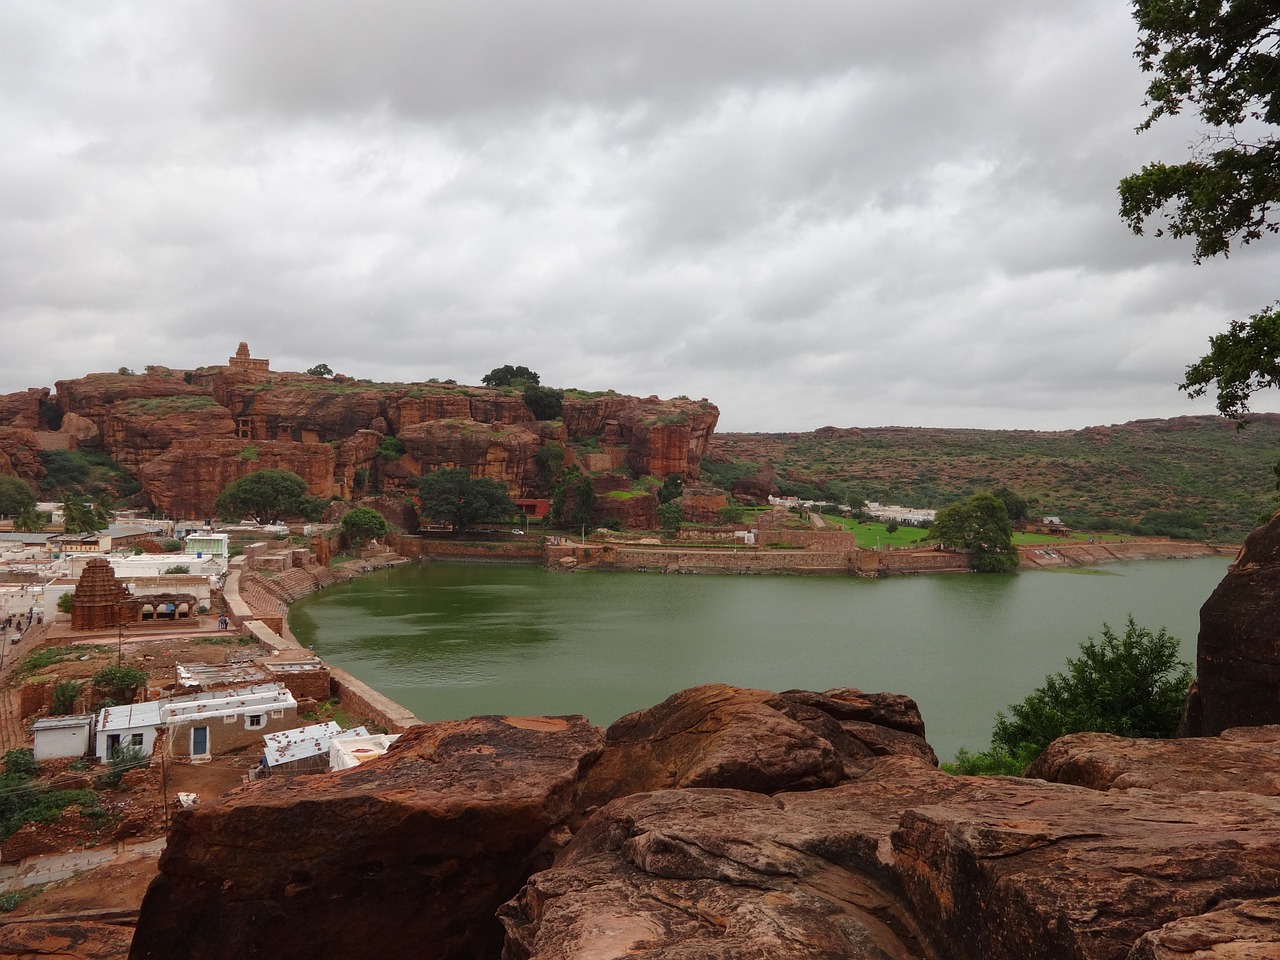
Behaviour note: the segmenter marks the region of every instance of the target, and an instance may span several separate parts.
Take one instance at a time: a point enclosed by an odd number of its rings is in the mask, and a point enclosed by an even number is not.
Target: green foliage
[[[56,432],[60,429],[65,413],[56,403],[48,400],[40,401],[38,417],[40,423],[45,429]]]
[[[367,487],[369,478],[369,467],[361,465],[355,469],[353,477],[353,488],[357,491],[362,491]]]
[[[94,686],[108,691],[119,702],[130,699],[137,688],[145,684],[147,679],[146,673],[138,668],[114,664],[102,668],[91,677]]]
[[[1081,645],[1081,657],[1068,659],[1067,673],[1055,673],[1020,703],[1009,706],[1009,715],[998,714],[992,738],[993,744],[1016,756],[1029,743],[1037,752],[1062,735],[1074,732],[1091,731],[1141,738],[1166,738],[1175,736],[1191,676],[1190,666],[1178,658],[1179,641],[1161,629],[1157,633],[1138,627],[1130,616],[1123,636],[1118,636],[1104,623],[1101,642],[1091,638]]]
[[[939,766],[945,771],[953,774],[969,776],[1021,776],[1025,770],[1036,758],[1040,751],[1030,744],[1022,744],[1017,752],[1012,754],[1002,745],[994,745],[987,751],[971,752],[962,747],[957,751],[954,763],[943,763]]]
[[[57,820],[63,809],[74,804],[80,805],[82,809],[96,808],[97,798],[92,790],[41,790],[26,773],[6,772],[0,775],[0,839],[6,839],[27,823],[40,822],[48,823]]]
[[[58,610],[63,613],[70,613],[74,605],[74,596],[73,592],[64,592],[59,597],[56,605]]]
[[[734,525],[741,524],[744,520],[747,512],[743,506],[736,504],[729,504],[717,510],[717,523],[724,525]]]
[[[39,766],[31,749],[27,748],[19,748],[7,751],[4,755],[3,760],[4,772],[10,774],[16,774],[33,777],[39,773]]]
[[[591,522],[597,500],[597,495],[591,482],[591,478],[580,471],[576,466],[564,473],[560,482],[553,493],[551,509],[553,515],[559,523],[568,525],[572,528],[581,528]]]
[[[481,379],[482,384],[492,387],[505,387],[509,386],[520,387],[540,384],[540,378],[537,373],[522,365],[513,366],[510,363],[492,370]]]
[[[673,499],[658,505],[656,512],[660,529],[669,536],[674,536],[679,530],[684,518],[684,511],[682,505]]]
[[[117,374],[121,376],[133,376],[135,375],[134,371],[126,366],[122,366],[117,369]]]
[[[929,530],[929,537],[946,545],[970,551],[970,565],[975,572],[993,573],[1010,572],[1016,569],[1019,561],[1017,551],[1012,542],[1012,527],[1004,503],[992,493],[975,494],[967,502],[954,504],[939,510]]]
[[[238,455],[239,459],[250,462],[257,461],[260,455],[260,449],[258,445],[252,444],[246,446],[239,451]]]
[[[665,504],[678,498],[682,495],[683,487],[683,476],[679,474],[670,474],[664,480],[657,494],[659,504]]]
[[[542,421],[553,420],[561,416],[564,391],[552,388],[543,387],[533,383],[524,387],[522,394],[524,402],[538,420]]]
[[[328,378],[333,376],[333,372],[327,363],[319,363],[305,371],[307,375],[311,376]]]
[[[1029,515],[1029,506],[1026,500],[1007,487],[1000,487],[994,491],[994,495],[1004,504],[1009,520],[1015,522],[1027,519]]]
[[[39,894],[42,889],[39,885],[15,890],[10,890],[0,894],[0,913],[7,913],[13,911],[24,902]]]
[[[564,446],[556,441],[547,441],[537,452],[534,458],[543,482],[549,488],[554,486],[560,479],[563,473],[567,452]]]
[[[88,480],[90,471],[90,464],[78,451],[58,450],[41,452],[41,459],[46,471],[46,476],[40,481],[42,490],[57,490],[69,488],[77,488]]]
[[[22,514],[24,510],[33,510],[36,502],[34,494],[24,481],[16,477],[0,475],[0,516],[14,517]]]
[[[73,713],[78,698],[83,684],[75,680],[63,680],[56,684],[52,691],[51,714],[61,716]]]
[[[316,515],[315,498],[308,497],[306,482],[294,472],[277,469],[263,469],[249,474],[227,485],[215,502],[215,511],[225,520],[234,521],[249,515],[261,522],[283,518]]]
[[[192,571],[188,564],[177,564],[172,566],[168,567],[163,570],[163,574],[172,575],[188,574]]]
[[[105,786],[115,786],[119,785],[128,771],[149,766],[150,758],[144,755],[140,748],[132,746],[121,746],[116,749],[108,759],[109,770],[98,778],[99,783]]]
[[[167,539],[161,542],[162,549],[167,553],[177,552],[183,550],[184,546],[183,541],[176,539]]]
[[[128,402],[126,408],[130,413],[155,417],[162,417],[174,414],[217,408],[221,406],[213,397],[205,395],[181,394],[161,397],[137,398]]]
[[[51,521],[51,514],[45,511],[37,510],[33,508],[25,508],[17,513],[14,518],[13,525],[15,532],[36,533],[43,532]]]
[[[1232,321],[1227,332],[1211,337],[1209,353],[1187,368],[1186,377],[1180,387],[1191,397],[1202,397],[1212,384],[1216,384],[1217,408],[1221,414],[1243,422],[1249,411],[1249,399],[1254,392],[1280,385],[1280,313],[1274,305],[1266,307],[1245,321]]]
[[[1280,143],[1273,130],[1280,121],[1280,86],[1276,81],[1280,60],[1276,55],[1277,9],[1274,2],[1170,3],[1159,0],[1134,0],[1133,10],[1140,31],[1136,54],[1144,71],[1153,74],[1146,93],[1150,113],[1139,129],[1148,130],[1159,118],[1179,114],[1184,106],[1191,106],[1209,128],[1186,162],[1179,164],[1152,163],[1120,181],[1121,217],[1140,235],[1147,221],[1164,211],[1164,223],[1154,234],[1195,238],[1194,259],[1229,254],[1232,242],[1250,243],[1280,229],[1274,210],[1280,199]],[[1210,353],[1189,368],[1181,389],[1200,397],[1216,381],[1218,410],[1235,419],[1247,414],[1249,396],[1256,390],[1275,385],[1280,340],[1272,307],[1266,307],[1247,322],[1234,321],[1227,332],[1210,339]]]
[[[368,507],[357,507],[342,516],[340,525],[348,543],[354,546],[360,546],[377,537],[385,537],[388,531],[388,523],[381,513]]]
[[[419,497],[423,516],[450,523],[459,532],[467,530],[482,522],[505,520],[513,516],[517,511],[503,484],[488,478],[473,479],[463,467],[435,471],[424,476],[419,483]]]
[[[403,442],[394,436],[388,436],[382,442],[376,452],[376,456],[388,461],[393,461],[398,459],[404,455],[406,451]]]

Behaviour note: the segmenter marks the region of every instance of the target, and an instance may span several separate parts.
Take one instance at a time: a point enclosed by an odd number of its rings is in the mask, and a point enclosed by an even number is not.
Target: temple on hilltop
[[[253,358],[250,354],[247,342],[241,341],[238,346],[235,355],[229,358],[228,365],[233,369],[237,369],[263,373],[269,372],[269,360]]]

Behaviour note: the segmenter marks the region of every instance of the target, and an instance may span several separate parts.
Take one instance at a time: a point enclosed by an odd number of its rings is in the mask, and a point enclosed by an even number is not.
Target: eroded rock
[[[572,807],[580,766],[599,753],[603,733],[580,717],[531,719],[485,717],[415,727],[380,761],[326,776],[271,779],[176,814],[158,877],[144,900],[131,957],[239,958],[247,956],[325,956],[386,959],[389,943],[416,944],[428,955],[438,958],[496,956],[503,935],[494,914],[532,871],[547,863]]]

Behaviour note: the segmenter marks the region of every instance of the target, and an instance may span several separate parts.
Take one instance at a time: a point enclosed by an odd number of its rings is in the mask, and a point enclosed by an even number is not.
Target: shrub
[[[182,541],[177,539],[166,539],[160,544],[163,550],[168,553],[181,551],[183,549],[184,545]]]
[[[5,773],[34,777],[39,773],[39,766],[34,757],[33,750],[26,748],[8,750],[4,755],[3,762]]]
[[[83,685],[78,681],[72,680],[64,680],[55,685],[52,692],[51,714],[60,716],[70,714],[74,711],[76,703]]]
[[[95,672],[91,681],[98,687],[106,690],[118,702],[129,700],[136,689],[146,683],[147,675],[139,668],[120,665],[110,665]]]
[[[130,746],[121,746],[114,751],[108,761],[109,770],[98,778],[98,782],[106,786],[118,786],[126,773],[130,770],[149,766],[150,758],[144,755],[140,747]]]
[[[376,452],[376,456],[389,461],[397,460],[405,454],[405,448],[403,442],[393,436],[388,436],[382,442]]]
[[[59,596],[56,606],[59,611],[65,613],[70,613],[74,605],[74,594],[71,592],[65,592]]]
[[[241,450],[238,454],[239,458],[245,461],[255,461],[259,459],[259,447],[256,445],[248,445]]]
[[[188,564],[177,564],[164,569],[163,573],[167,575],[173,575],[188,574],[192,571]]]

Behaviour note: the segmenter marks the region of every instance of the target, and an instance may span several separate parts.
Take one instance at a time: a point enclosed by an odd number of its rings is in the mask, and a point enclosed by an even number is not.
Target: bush
[[[406,453],[403,442],[393,436],[388,436],[382,442],[377,450],[375,455],[387,461],[393,461],[398,459]]]
[[[367,507],[356,507],[341,517],[340,524],[348,543],[354,546],[360,546],[377,537],[385,537],[389,528],[386,520],[379,512]]]
[[[33,750],[25,748],[11,750],[6,752],[3,759],[4,771],[10,774],[17,774],[30,777],[36,776],[39,771],[39,766],[34,757]]]
[[[50,711],[51,715],[64,716],[73,712],[82,687],[80,681],[70,680],[64,680],[55,685],[52,692],[52,701]]]
[[[1081,657],[1068,659],[1068,672],[1054,674],[1020,703],[1009,707],[1009,717],[998,713],[992,743],[1016,756],[1026,743],[1041,751],[1057,738],[1072,732],[1101,732],[1136,738],[1170,738],[1176,734],[1192,675],[1190,665],[1179,659],[1179,641],[1161,629],[1156,633],[1137,626],[1130,615],[1124,635],[1119,637],[1104,623],[1101,642],[1090,639],[1081,645]]]
[[[167,553],[177,552],[183,550],[184,546],[182,540],[172,539],[167,539],[161,542],[162,549]]]
[[[175,575],[188,574],[192,571],[188,564],[177,564],[164,569],[163,573],[167,575]]]
[[[130,700],[134,691],[146,683],[147,675],[141,669],[119,665],[111,665],[101,669],[93,675],[92,680],[95,686],[107,690],[112,698],[118,702]]]
[[[70,613],[74,605],[74,594],[71,592],[65,592],[59,596],[56,605],[58,610],[64,613]]]
[[[114,751],[108,761],[109,770],[98,778],[98,782],[106,786],[118,786],[128,771],[149,766],[150,758],[144,755],[140,747],[130,746],[121,746]]]

